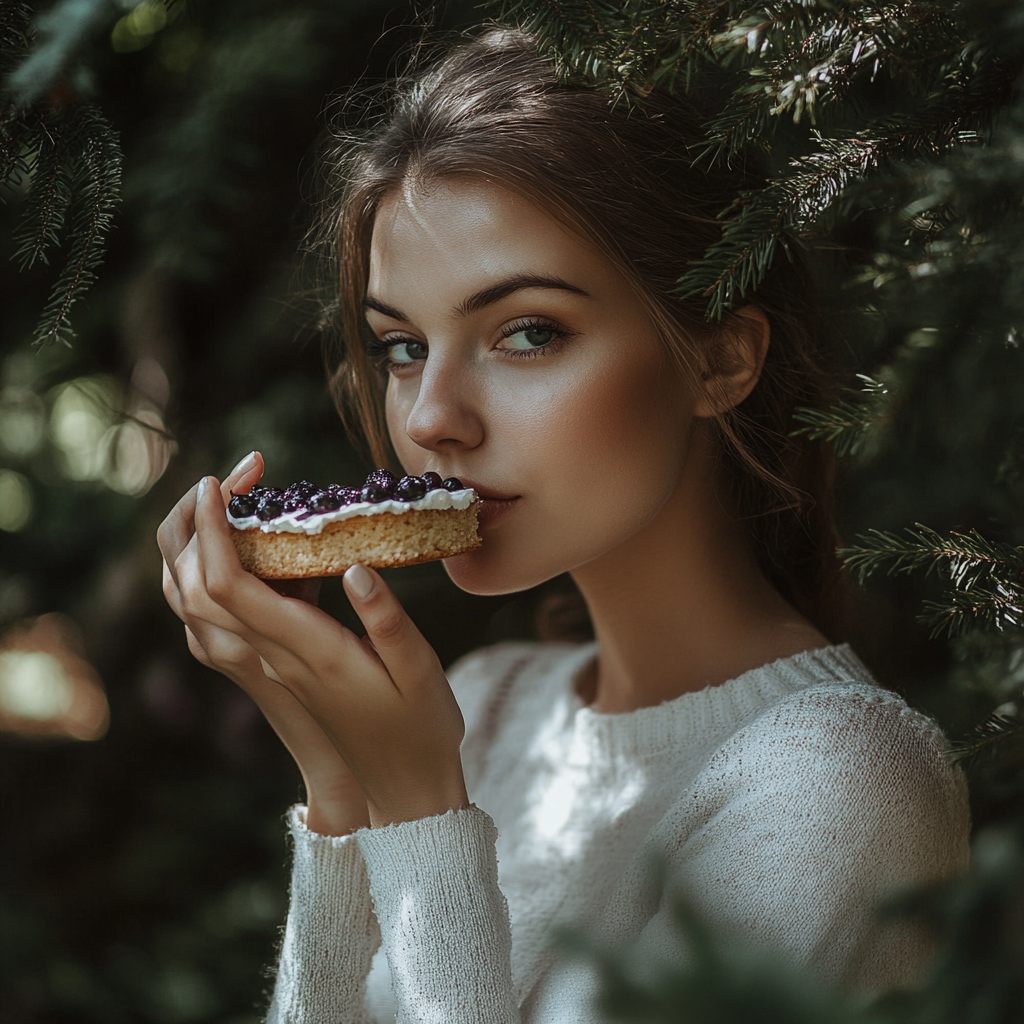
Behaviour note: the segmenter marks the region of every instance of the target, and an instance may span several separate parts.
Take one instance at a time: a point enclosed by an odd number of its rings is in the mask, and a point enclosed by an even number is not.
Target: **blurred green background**
[[[463,0],[439,12],[371,0],[225,0],[221,2],[61,0],[46,40],[73,39],[74,55],[42,100],[54,107],[91,99],[121,135],[125,190],[96,286],[74,308],[72,345],[33,349],[32,337],[63,257],[18,274],[16,225],[31,189],[15,174],[4,187],[0,235],[0,599],[0,757],[0,1020],[4,1024],[255,1023],[261,1016],[286,899],[288,857],[282,815],[301,794],[298,773],[250,701],[236,688],[189,658],[180,625],[163,602],[155,530],[177,497],[206,472],[222,475],[251,448],[264,452],[270,480],[358,481],[369,468],[345,438],[327,393],[322,356],[310,313],[311,267],[299,257],[311,213],[313,151],[340,108],[324,98],[378,82],[402,64],[428,24],[448,30],[475,23],[486,14]],[[832,342],[849,374],[885,366],[894,399],[883,426],[844,468],[839,493],[843,534],[923,522],[940,531],[977,526],[996,538],[1022,544],[1024,370],[1019,343],[981,344],[987,289],[997,286],[1015,317],[1024,291],[982,267],[955,293],[926,275],[892,270],[904,253],[888,197],[877,214],[834,223],[830,256],[816,260]],[[952,738],[963,737],[995,707],[1019,697],[1024,678],[1020,633],[932,639],[916,617],[937,580],[921,575],[879,580],[856,594],[851,640],[882,681],[937,717]],[[437,564],[390,573],[392,584],[445,663],[483,642],[531,634],[534,597],[473,599],[452,587]],[[1021,758],[973,774],[975,820],[981,826],[1022,820]],[[882,77],[850,102],[859,118],[901,103],[900,85]],[[322,604],[345,622],[353,621],[336,580],[327,582]],[[778,159],[812,137],[800,124]],[[1019,181],[1019,157],[1007,158],[1000,173]],[[9,681],[34,671],[32,692]],[[2,2],[1,14],[43,5]],[[982,204],[994,184],[975,182]]]

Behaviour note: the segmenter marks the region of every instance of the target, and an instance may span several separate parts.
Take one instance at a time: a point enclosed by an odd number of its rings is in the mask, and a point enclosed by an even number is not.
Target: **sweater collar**
[[[575,649],[569,657],[568,695],[573,717],[574,744],[607,757],[645,757],[691,739],[703,742],[732,734],[782,697],[814,685],[858,682],[876,685],[869,671],[846,644],[825,647],[801,653],[752,669],[729,681],[684,694],[656,706],[615,714],[599,713],[584,705],[576,692],[576,679],[594,660],[598,646],[594,642]]]

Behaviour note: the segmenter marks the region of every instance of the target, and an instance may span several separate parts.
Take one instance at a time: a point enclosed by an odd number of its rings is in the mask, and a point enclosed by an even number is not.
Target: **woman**
[[[345,347],[337,381],[381,462],[389,440],[406,472],[457,476],[481,493],[481,549],[445,562],[454,583],[475,594],[514,593],[569,571],[593,620],[596,644],[506,644],[470,655],[445,677],[436,657],[375,571],[354,565],[344,587],[368,634],[362,641],[313,606],[242,573],[227,531],[224,500],[260,480],[263,460],[254,452],[221,484],[208,476],[184,497],[160,529],[168,601],[185,622],[192,653],[249,691],[297,759],[309,803],[290,812],[295,855],[290,909],[270,1016],[271,1021],[593,1021],[595,980],[585,967],[560,962],[552,951],[551,926],[570,923],[605,941],[635,940],[652,961],[685,962],[689,953],[672,926],[669,894],[649,880],[651,854],[667,858],[668,876],[729,946],[757,948],[840,986],[870,991],[913,982],[926,949],[910,925],[875,921],[876,906],[899,888],[948,877],[966,865],[968,823],[963,781],[947,767],[939,730],[875,684],[851,651],[826,639],[835,580],[828,458],[813,444],[789,437],[794,408],[824,402],[807,288],[798,266],[777,269],[748,304],[714,326],[672,292],[677,279],[717,236],[716,214],[755,177],[742,168],[709,177],[688,160],[700,126],[685,104],[655,92],[632,110],[582,86],[564,86],[527,36],[494,29],[451,50],[432,70],[398,88],[390,116],[343,158],[343,189],[327,234],[335,240]]]

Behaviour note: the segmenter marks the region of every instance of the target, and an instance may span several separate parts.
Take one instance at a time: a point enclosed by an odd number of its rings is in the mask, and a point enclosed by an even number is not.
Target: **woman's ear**
[[[770,326],[767,316],[760,307],[750,304],[731,314],[724,323],[708,354],[708,361],[699,383],[700,390],[695,415],[699,417],[712,417],[721,414],[738,405],[748,397],[760,378],[770,341]]]

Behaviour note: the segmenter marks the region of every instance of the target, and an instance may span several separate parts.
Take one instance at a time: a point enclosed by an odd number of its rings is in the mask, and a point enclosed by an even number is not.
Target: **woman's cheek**
[[[656,516],[677,485],[685,444],[679,434],[678,402],[669,421],[661,416],[657,407],[639,400],[644,393],[610,385],[623,383],[622,376],[599,389],[592,378],[588,387],[547,388],[537,404],[521,399],[514,408],[495,410],[492,456],[507,469],[518,466],[507,478],[521,480],[524,501],[518,510],[491,533],[479,551],[449,561],[448,570],[456,584],[474,593],[504,593],[528,588],[603,555],[636,534]]]

